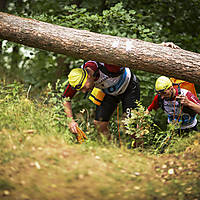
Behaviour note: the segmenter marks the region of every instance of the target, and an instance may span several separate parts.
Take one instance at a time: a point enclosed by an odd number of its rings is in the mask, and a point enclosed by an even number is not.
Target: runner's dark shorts
[[[132,72],[130,82],[125,92],[124,93],[117,96],[114,96],[106,94],[103,101],[100,106],[97,106],[95,120],[100,121],[109,121],[114,111],[117,107],[118,104],[121,100],[122,104],[123,113],[127,112],[127,116],[130,112],[132,108],[133,109],[137,107],[136,100],[140,101],[140,88],[139,81],[133,73]]]

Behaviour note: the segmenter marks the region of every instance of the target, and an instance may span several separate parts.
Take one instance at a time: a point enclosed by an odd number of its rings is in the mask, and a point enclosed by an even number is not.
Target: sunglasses
[[[168,93],[166,92],[170,89],[169,88],[161,91],[157,91],[157,94],[162,95],[164,95]]]
[[[77,85],[74,87],[73,88],[77,90],[81,89],[82,85],[82,81],[81,83]]]
[[[164,91],[159,91],[161,92],[157,92],[157,94],[162,95],[164,95],[168,92]]]

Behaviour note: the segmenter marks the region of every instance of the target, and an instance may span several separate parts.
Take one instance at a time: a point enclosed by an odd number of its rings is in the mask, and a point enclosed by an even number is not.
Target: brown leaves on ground
[[[60,138],[34,135],[29,139],[24,139],[21,143],[13,143],[15,137],[20,135],[9,135],[7,142],[5,139],[6,149],[2,149],[0,153],[1,158],[0,173],[0,199],[28,199],[46,200],[84,199],[136,199],[143,200],[164,199],[169,200],[190,199],[197,200],[200,195],[198,186],[200,175],[200,151],[199,138],[183,152],[179,154],[147,155],[143,153],[125,149],[97,146],[92,146],[85,144],[68,145]],[[4,159],[5,155],[12,156],[8,161]],[[8,187],[3,187],[1,183],[6,183]],[[16,146],[13,150],[13,144]]]

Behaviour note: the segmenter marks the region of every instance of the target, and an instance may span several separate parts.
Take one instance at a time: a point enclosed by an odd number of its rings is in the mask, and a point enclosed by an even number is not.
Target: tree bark
[[[94,33],[89,31],[73,29],[47,23],[31,19],[23,18],[0,12],[0,38],[33,47],[62,54],[68,55],[87,60],[94,60],[107,63],[150,72],[160,74],[185,80],[198,84],[200,84],[200,54],[180,49],[174,49],[156,44],[139,40],[113,36]]]
[[[6,4],[6,0],[0,0],[0,12],[5,12]],[[0,41],[0,55],[2,52],[2,41]]]

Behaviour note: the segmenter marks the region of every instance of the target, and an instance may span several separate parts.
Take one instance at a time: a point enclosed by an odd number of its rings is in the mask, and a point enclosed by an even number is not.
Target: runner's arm
[[[152,102],[148,107],[146,111],[148,113],[154,109],[155,110],[157,110],[159,108],[159,104],[158,95],[156,95],[153,100]]]
[[[189,107],[197,113],[200,114],[200,105],[195,103],[191,101],[189,101],[188,106]]]
[[[200,114],[200,102],[198,98],[194,96],[191,92],[189,92],[185,95],[187,96],[177,96],[178,99],[180,99],[180,102],[183,106],[187,106],[197,113]]]
[[[75,134],[77,134],[77,130],[76,128],[78,125],[78,123],[74,120],[73,115],[71,103],[70,101],[66,101],[63,105],[64,105],[64,109],[68,119],[70,119],[68,126],[71,132]]]
[[[63,103],[65,113],[66,113],[68,119],[72,119],[70,120],[69,121],[68,126],[71,132],[75,134],[77,134],[77,130],[76,128],[78,125],[78,123],[74,120],[73,115],[71,103],[71,101],[65,101],[65,103]],[[68,84],[66,87],[65,92],[64,90],[63,96],[64,98],[68,98],[72,99],[74,95],[75,95],[77,91],[75,90]]]

